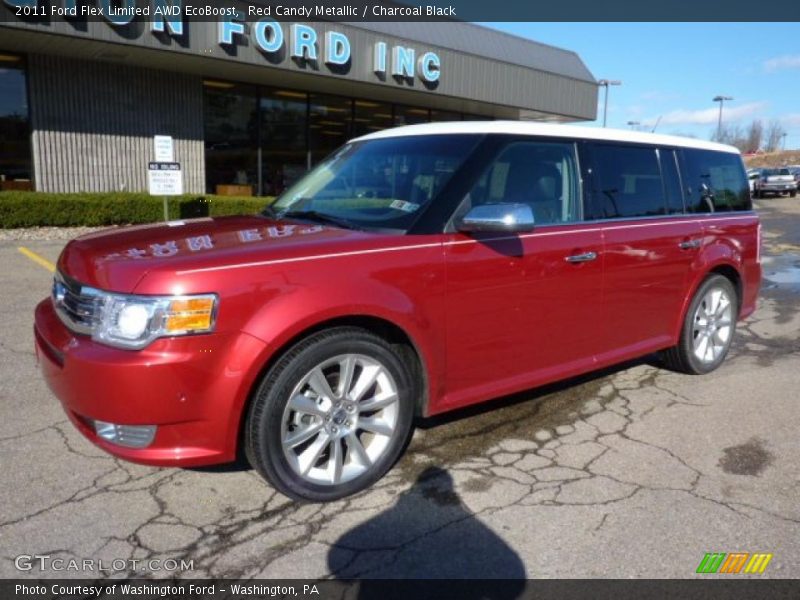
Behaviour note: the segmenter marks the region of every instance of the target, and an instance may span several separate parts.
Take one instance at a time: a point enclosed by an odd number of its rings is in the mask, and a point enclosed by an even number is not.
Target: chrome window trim
[[[641,221],[655,221],[673,219],[678,219],[682,220],[691,219],[714,219],[751,216],[752,217],[757,217],[757,213],[752,210],[747,211],[736,211],[697,213],[676,213],[665,215],[658,215],[631,217],[619,217],[611,218],[574,221],[536,225],[535,229],[580,225],[622,222]]]

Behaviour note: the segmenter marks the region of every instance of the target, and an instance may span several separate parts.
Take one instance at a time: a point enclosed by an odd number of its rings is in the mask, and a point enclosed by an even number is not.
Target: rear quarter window
[[[701,213],[725,211],[742,211],[751,209],[751,205],[748,181],[741,158],[738,154],[692,149],[683,149],[684,181],[687,200],[687,211],[693,213]]]
[[[600,219],[642,217],[663,215],[667,213],[664,190],[657,152],[654,147],[645,147],[604,144],[595,144],[592,150],[595,169],[592,202],[591,217]]]

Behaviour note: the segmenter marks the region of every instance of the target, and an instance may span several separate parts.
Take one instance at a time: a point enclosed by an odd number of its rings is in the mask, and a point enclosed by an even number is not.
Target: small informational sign
[[[154,147],[155,161],[160,162],[172,162],[175,160],[174,155],[174,147],[173,138],[170,136],[155,135],[154,138]]]
[[[163,196],[183,195],[183,185],[182,172],[180,163],[172,162],[150,162],[148,170],[148,187],[150,195]]]

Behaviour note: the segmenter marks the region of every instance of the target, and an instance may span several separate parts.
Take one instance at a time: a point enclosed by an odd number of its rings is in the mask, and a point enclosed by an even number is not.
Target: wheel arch
[[[703,282],[711,275],[718,274],[728,279],[732,284],[737,295],[738,311],[741,313],[744,292],[742,275],[739,267],[731,260],[722,259],[706,265],[700,269],[692,280],[690,286],[682,304],[679,314],[673,329],[673,337],[676,344],[678,341],[685,317],[692,300]]]
[[[328,318],[304,327],[288,336],[262,360],[244,401],[238,418],[237,437],[237,452],[242,452],[246,419],[255,394],[264,377],[288,350],[302,340],[319,332],[339,327],[356,327],[375,334],[397,348],[402,358],[410,368],[415,381],[419,382],[414,409],[415,415],[426,416],[429,402],[429,369],[419,345],[404,328],[387,318],[370,314],[352,314]]]

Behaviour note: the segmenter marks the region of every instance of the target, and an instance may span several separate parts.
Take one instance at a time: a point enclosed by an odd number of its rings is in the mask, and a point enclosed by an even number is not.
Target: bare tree
[[[718,142],[734,146],[744,152],[748,151],[748,134],[743,130],[741,126],[727,124],[712,133],[711,139]]]
[[[755,119],[750,125],[747,132],[747,148],[743,151],[750,152],[757,152],[761,147],[764,134],[763,122],[759,119]]]
[[[774,152],[780,149],[782,138],[785,131],[779,120],[772,119],[767,126],[765,136],[765,150],[768,152]]]

